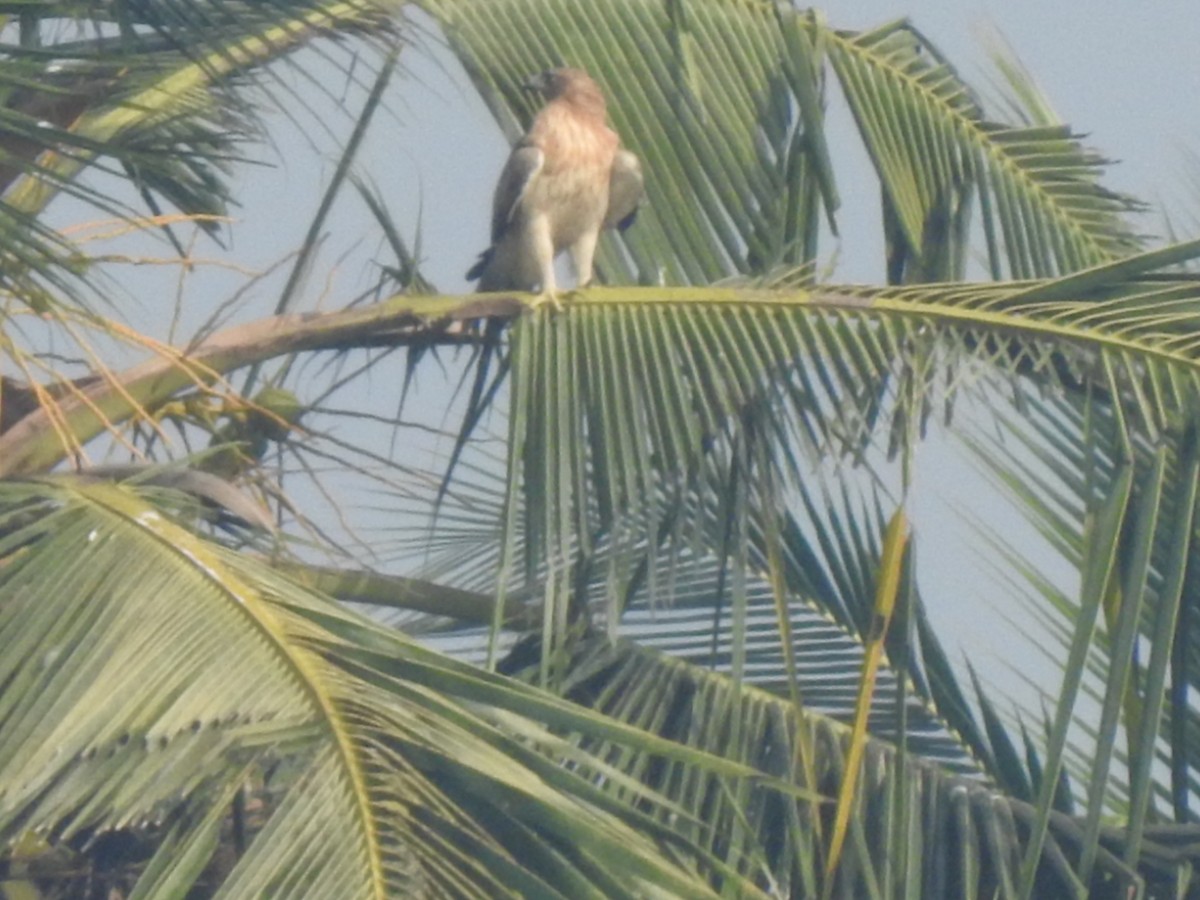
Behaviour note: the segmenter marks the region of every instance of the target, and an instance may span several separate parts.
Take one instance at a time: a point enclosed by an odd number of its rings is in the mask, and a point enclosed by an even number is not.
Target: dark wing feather
[[[640,162],[637,156],[621,148],[617,153],[611,170],[609,192],[609,204],[603,224],[605,228],[617,228],[622,231],[634,222],[644,191],[644,178]]]
[[[472,281],[480,279],[493,258],[495,251],[495,247],[490,247],[481,253],[476,261],[468,271],[465,276],[467,280]]]
[[[521,201],[529,187],[544,165],[544,155],[541,149],[535,146],[522,144],[515,148],[509,158],[499,179],[494,198],[491,238],[493,244],[498,243],[513,219]]]

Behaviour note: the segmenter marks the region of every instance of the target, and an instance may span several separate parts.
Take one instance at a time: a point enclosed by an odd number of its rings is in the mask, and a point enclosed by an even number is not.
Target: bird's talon
[[[533,301],[530,306],[531,310],[536,310],[548,304],[554,313],[561,313],[564,308],[559,295],[558,291],[545,291],[538,295]]]

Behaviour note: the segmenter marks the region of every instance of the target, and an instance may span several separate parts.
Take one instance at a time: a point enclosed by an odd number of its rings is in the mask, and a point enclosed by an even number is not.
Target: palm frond
[[[993,376],[1031,378],[1053,389],[1097,392],[1118,402],[1126,427],[1156,431],[1192,402],[1200,385],[1190,330],[1196,308],[1195,287],[1186,277],[1148,280],[1129,263],[1088,274],[1076,300],[1054,299],[1073,279],[1034,286],[917,288],[882,291],[824,288],[809,292],[691,290],[635,292],[598,290],[561,317],[525,317],[513,334],[514,381],[512,398],[509,497],[523,497],[524,537],[531,566],[589,553],[595,535],[612,533],[618,510],[626,533],[612,535],[616,556],[651,541],[666,513],[665,498],[726,496],[732,476],[758,483],[749,493],[760,504],[799,479],[803,464],[784,440],[789,434],[812,435],[811,454],[854,452],[904,423],[924,422],[941,379],[949,403],[958,390]],[[738,456],[752,438],[772,448],[756,471]],[[890,415],[879,420],[877,398],[889,392]],[[1163,260],[1156,252],[1136,261],[1151,270]],[[1195,247],[1179,247],[1174,254],[1195,253]],[[917,372],[897,382],[906,366]]]
[[[986,120],[969,87],[918,31],[904,21],[861,34],[832,33],[826,37],[827,50],[911,253],[921,261],[949,243],[958,259],[937,273],[941,279],[964,278],[967,241],[961,209],[977,190],[992,277],[1054,277],[1101,264],[1137,252],[1143,244],[1129,226],[1128,215],[1140,205],[1103,187],[1098,179],[1106,160],[1085,149],[1068,127],[1061,125],[1012,126]]]
[[[980,896],[1013,889],[1019,879],[1022,854],[1029,850],[1035,811],[1031,804],[1000,795],[982,781],[944,773],[935,766],[897,754],[893,746],[870,741],[863,769],[864,783],[853,811],[847,846],[832,889],[846,896]],[[577,647],[568,682],[568,697],[614,717],[829,795],[841,780],[850,738],[846,727],[811,712],[798,717],[791,702],[629,643],[612,644],[602,639]],[[782,896],[808,896],[818,891],[823,829],[828,829],[833,810],[820,806],[819,822],[808,810],[749,782],[731,791],[690,770],[587,741],[583,744],[676,801],[691,814],[687,828],[695,843],[766,868],[762,877]],[[1146,885],[1151,895],[1173,890],[1176,877],[1186,877],[1187,864],[1176,855],[1175,846],[1191,829],[1160,828],[1145,843],[1149,853],[1140,871],[1122,861],[1125,835],[1119,828],[1102,828],[1097,868],[1087,884],[1094,890]],[[1055,896],[1073,893],[1081,884],[1077,875],[1083,831],[1081,820],[1053,812],[1045,844],[1037,850],[1035,896]],[[806,782],[800,759],[809,751],[815,761],[816,783]],[[1163,864],[1171,857],[1181,868]]]
[[[577,891],[639,897],[652,888],[690,897],[710,895],[702,880],[658,854],[657,839],[688,846],[642,814],[609,802],[589,784],[606,766],[565,746],[526,716],[641,745],[643,750],[744,778],[748,770],[604,720],[563,702],[441,658],[302,589],[247,557],[230,554],[191,535],[125,490],[104,486],[5,483],[0,544],[0,631],[6,642],[0,693],[0,833],[8,840],[28,829],[46,830],[56,843],[121,828],[161,833],[169,852],[150,861],[143,891],[165,879],[182,886],[195,879],[208,859],[218,810],[249,772],[271,771],[269,816],[223,883],[224,894],[293,897],[431,895],[488,896],[511,889],[543,896],[581,896]],[[482,718],[448,696],[485,701],[494,712]],[[536,837],[545,851],[525,857],[519,850]],[[560,768],[564,752],[573,760],[573,771]],[[639,789],[650,810],[658,801]]]
[[[1132,841],[1128,858],[1137,858],[1137,841],[1147,820],[1170,814],[1178,821],[1189,821],[1195,800],[1197,759],[1186,736],[1197,727],[1197,711],[1187,695],[1196,688],[1194,654],[1188,635],[1194,635],[1195,499],[1196,453],[1193,420],[1181,416],[1182,430],[1161,431],[1152,441],[1136,433],[1131,440],[1107,409],[1086,406],[1067,396],[1032,403],[1027,417],[1001,419],[1007,451],[983,440],[970,443],[985,469],[999,479],[1022,511],[1045,533],[1055,535],[1063,552],[1082,566],[1089,548],[1101,545],[1096,534],[1097,498],[1110,494],[1121,477],[1130,482],[1125,515],[1099,629],[1085,672],[1084,696],[1076,703],[1069,726],[1065,719],[1050,735],[1076,757],[1073,773],[1093,788],[1084,799],[1095,829],[1102,809],[1129,817]],[[1032,612],[1050,625],[1037,633],[1040,642],[1066,647],[1091,626],[1083,592],[1079,598],[1063,597],[1034,574],[1018,568]],[[1068,670],[1062,650],[1048,652],[1047,663]]]
[[[37,217],[53,197],[64,191],[109,214],[133,220],[143,214],[109,182],[81,181],[78,174],[89,165],[129,180],[155,215],[164,200],[212,232],[229,203],[227,177],[243,143],[262,136],[247,87],[271,83],[263,67],[324,35],[339,31],[382,34],[389,28],[384,5],[352,2],[274,3],[215,12],[201,4],[141,4],[116,16],[103,7],[68,9],[52,4],[30,4],[22,10],[22,41],[0,48],[0,114],[5,124],[5,164],[0,169],[0,226],[9,263],[4,266],[7,286],[24,301],[45,306],[57,299],[80,299],[82,255]],[[79,41],[75,26],[96,28],[96,37]]]
[[[858,502],[847,486],[839,497],[825,490],[822,479],[808,477],[789,491],[781,522],[774,531],[764,527],[771,516],[750,508],[743,575],[732,572],[724,509],[715,497],[677,506],[640,556],[618,561],[607,536],[598,537],[590,554],[580,558],[571,601],[585,608],[591,625],[704,668],[731,674],[738,657],[742,681],[785,698],[796,694],[806,707],[847,723],[853,716],[864,643],[872,629],[871,602],[885,519],[880,500]],[[495,609],[490,595],[500,554],[504,493],[501,473],[475,450],[462,461],[471,478],[454,480],[454,492],[437,506],[429,473],[425,495],[415,486],[404,514],[417,520],[395,542],[412,547],[414,570],[447,586],[432,595],[418,583],[414,597],[408,580],[374,576],[328,582],[338,598],[374,605],[379,615],[398,608],[446,615],[422,629],[425,641],[457,657],[483,663],[488,632],[480,626],[482,611]],[[872,734],[883,741],[906,742],[913,752],[952,770],[985,771],[1020,798],[1030,796],[1027,771],[1001,756],[1007,736],[993,722],[984,733],[930,624],[919,596],[913,596],[909,613],[917,622],[911,639],[898,627],[888,639],[889,658],[908,660],[902,670],[888,666],[881,672],[870,719]],[[543,620],[542,566],[531,589],[516,578],[505,593],[504,647]],[[517,547],[521,551],[523,514],[517,514]],[[436,504],[436,527],[427,523]],[[742,603],[740,618],[735,622],[736,603]],[[911,682],[901,696],[901,679]]]

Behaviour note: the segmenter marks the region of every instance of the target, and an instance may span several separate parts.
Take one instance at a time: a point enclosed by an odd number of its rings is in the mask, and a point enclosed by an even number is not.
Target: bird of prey
[[[478,291],[537,290],[554,302],[557,291],[553,261],[563,249],[570,252],[580,288],[586,286],[593,278],[593,258],[600,231],[605,228],[626,228],[634,219],[643,191],[643,176],[637,156],[620,148],[618,135],[606,124],[606,100],[597,84],[580,69],[560,68],[535,76],[524,87],[541,92],[548,101],[511,154],[501,174],[494,197],[490,245],[466,277],[479,280]]]

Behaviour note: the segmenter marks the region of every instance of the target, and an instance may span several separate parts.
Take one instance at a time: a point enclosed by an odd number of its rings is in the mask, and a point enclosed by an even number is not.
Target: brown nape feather
[[[579,113],[595,116],[602,119],[606,116],[606,100],[600,88],[592,78],[580,69],[565,68],[555,71],[550,95],[550,99],[558,99],[568,104]]]

